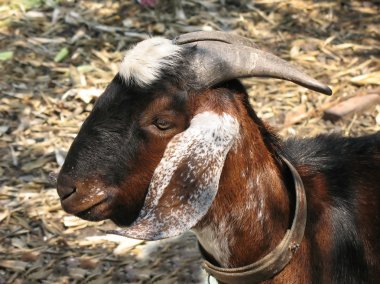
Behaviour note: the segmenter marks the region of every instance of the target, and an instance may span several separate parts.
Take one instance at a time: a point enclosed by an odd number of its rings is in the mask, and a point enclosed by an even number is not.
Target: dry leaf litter
[[[302,67],[315,77],[331,86],[334,91],[333,97],[326,97],[290,83],[277,80],[251,79],[243,80],[249,91],[251,102],[260,117],[275,127],[281,136],[312,136],[322,133],[336,133],[353,136],[380,131],[380,107],[374,103],[362,113],[355,113],[334,123],[322,119],[324,111],[349,98],[370,93],[380,94],[380,5],[378,1],[284,1],[276,0],[234,1],[202,1],[198,0],[184,1],[185,20],[175,20],[171,11],[163,9],[154,11],[140,7],[133,1],[107,1],[3,0],[0,6],[0,253],[0,283],[205,283],[205,276],[200,267],[201,259],[196,247],[195,237],[189,233],[178,238],[156,242],[142,242],[105,234],[104,230],[115,227],[109,222],[90,223],[68,215],[62,211],[56,191],[48,180],[49,171],[57,172],[73,139],[96,99],[116,73],[124,51],[133,44],[152,35],[174,36],[181,33],[199,30],[220,30],[231,31],[251,38],[260,46]]]

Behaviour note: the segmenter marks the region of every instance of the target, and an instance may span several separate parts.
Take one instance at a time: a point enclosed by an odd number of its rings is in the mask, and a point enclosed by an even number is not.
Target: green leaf
[[[0,61],[3,61],[8,60],[13,58],[13,51],[3,51],[5,52],[0,52]]]
[[[82,73],[86,73],[90,72],[94,70],[94,67],[90,65],[82,65],[77,67],[78,71]]]
[[[61,49],[56,55],[54,59],[55,62],[60,62],[64,60],[69,54],[69,51],[67,47],[65,47]]]

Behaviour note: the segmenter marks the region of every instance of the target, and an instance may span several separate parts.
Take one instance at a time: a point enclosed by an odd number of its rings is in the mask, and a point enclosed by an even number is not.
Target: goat
[[[249,39],[221,32],[197,32],[182,35],[172,41],[161,38],[152,38],[141,42],[127,52],[120,66],[119,72],[96,102],[92,111],[83,124],[69,151],[58,177],[57,188],[63,209],[84,219],[94,221],[109,219],[124,229],[116,233],[137,239],[154,240],[176,236],[190,229],[196,234],[205,262],[206,269],[222,283],[256,283],[262,281],[269,283],[375,283],[380,277],[380,133],[354,138],[324,135],[313,138],[281,141],[257,116],[249,103],[247,92],[238,79],[252,76],[285,79],[319,92],[330,95],[330,89],[280,58],[261,50]]]

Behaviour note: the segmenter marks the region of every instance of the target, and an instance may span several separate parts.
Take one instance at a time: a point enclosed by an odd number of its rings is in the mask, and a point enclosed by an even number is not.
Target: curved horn
[[[196,32],[193,32],[181,35],[176,37],[173,41],[174,44],[180,45],[184,44],[197,42],[202,41],[217,41],[224,42],[230,44],[235,44],[242,45],[254,48],[259,48],[252,40],[235,34],[218,31],[200,31]]]
[[[243,44],[239,36],[231,36],[227,33],[225,37],[219,32],[215,37],[200,34],[192,36],[192,33],[183,35],[178,37],[175,42],[195,49],[190,58],[191,66],[196,77],[195,82],[199,88],[209,87],[224,81],[230,80],[235,78],[258,77],[265,77],[276,78],[290,81],[315,91],[328,95],[332,94],[331,89],[298,69],[296,67],[282,59],[270,53]],[[230,44],[225,42],[228,40],[233,42],[233,39],[238,39],[238,44]],[[195,40],[200,37],[200,41]],[[211,40],[206,39],[211,37]]]

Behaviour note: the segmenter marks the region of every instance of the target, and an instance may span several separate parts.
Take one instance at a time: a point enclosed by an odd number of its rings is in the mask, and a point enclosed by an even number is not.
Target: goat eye
[[[156,119],[154,123],[154,124],[158,129],[162,130],[166,130],[172,127],[172,124],[169,122],[163,119]]]

